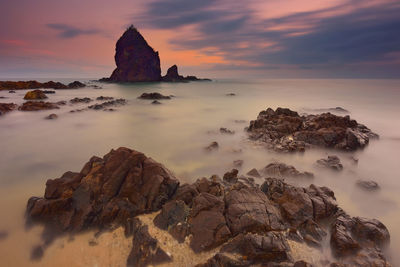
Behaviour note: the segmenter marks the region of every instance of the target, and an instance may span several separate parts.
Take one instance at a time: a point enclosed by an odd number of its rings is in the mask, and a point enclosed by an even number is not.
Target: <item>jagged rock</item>
[[[318,166],[330,169],[337,171],[339,171],[343,169],[343,165],[341,164],[340,160],[337,156],[333,155],[332,155],[325,159],[320,159],[316,161],[317,166]]]
[[[225,195],[226,219],[229,227],[234,235],[236,234],[248,232],[265,232],[273,230],[280,230],[284,228],[283,223],[279,209],[275,205],[275,204],[268,199],[266,195],[257,188],[251,188],[240,184],[236,184],[237,186],[232,188]]]
[[[178,74],[178,69],[176,65],[172,65],[167,71],[167,74],[164,76],[162,78],[163,81],[172,82],[183,81],[185,78],[182,76]]]
[[[77,103],[88,103],[92,101],[92,99],[87,97],[81,98],[76,97],[72,99],[71,98],[70,103],[76,104]]]
[[[364,125],[358,124],[356,120],[351,120],[349,116],[338,116],[330,113],[326,113],[315,115],[300,116],[297,112],[284,108],[278,108],[274,111],[269,107],[266,111],[261,111],[255,121],[251,121],[248,129],[249,139],[256,140],[265,143],[268,147],[277,151],[289,152],[296,151],[303,151],[308,147],[315,146],[340,149],[345,150],[355,150],[366,146],[371,138],[378,138],[378,135],[374,133]]]
[[[133,230],[132,249],[128,257],[127,262],[127,266],[138,267],[145,267],[151,265],[155,265],[163,263],[172,261],[172,258],[158,245],[158,241],[149,235],[148,226],[143,225],[139,222],[132,224],[136,227]],[[133,220],[138,220],[137,218]]]
[[[180,200],[172,200],[163,205],[161,212],[155,217],[154,221],[154,225],[160,228],[160,229],[167,230],[171,227],[178,224],[179,223],[184,223],[189,214],[189,208],[185,203],[184,201]]]
[[[261,173],[267,176],[269,176],[277,178],[289,177],[298,178],[312,178],[314,177],[313,173],[307,172],[300,172],[294,167],[293,166],[278,162],[274,162],[269,164],[261,170]]]
[[[11,111],[12,111],[17,108],[17,105],[13,103],[0,103],[0,116]]]
[[[35,100],[46,99],[48,98],[42,90],[32,90],[34,91],[29,91],[25,94],[24,99],[27,100]]]
[[[18,109],[21,111],[37,111],[44,110],[59,109],[58,105],[54,103],[41,101],[28,101],[24,103]]]
[[[231,171],[224,174],[223,179],[225,181],[231,183],[236,183],[238,180],[238,176],[237,178],[238,172],[238,170],[236,169],[232,169]]]
[[[130,26],[119,39],[116,44],[115,60],[117,67],[113,72],[109,79],[105,79],[102,81],[121,82],[142,82],[161,81],[161,71],[159,54],[153,50],[134,26]]]
[[[68,84],[68,88],[72,89],[76,89],[86,87],[86,85],[78,81],[73,81],[75,82],[72,82]]]
[[[124,225],[126,220],[136,215],[160,209],[164,203],[172,197],[179,183],[170,171],[163,166],[139,152],[123,147],[113,150],[102,158],[94,157],[84,166],[80,173],[67,172],[60,178],[47,181],[45,194],[44,198],[33,197],[29,199],[27,207],[28,220],[44,222],[62,230],[77,231],[96,226],[105,227],[112,223],[119,223]]]
[[[260,178],[261,176],[258,171],[258,170],[254,168],[252,169],[246,174],[253,177]]]
[[[45,119],[52,120],[56,119],[59,117],[57,115],[53,113],[54,114],[51,114],[45,117]]]
[[[171,97],[170,96],[166,96],[161,94],[157,92],[152,92],[154,93],[144,93],[140,96],[137,98],[141,99],[152,100],[156,100],[171,99]]]
[[[55,94],[56,92],[57,91],[49,90],[43,90],[42,92],[45,94]]]
[[[212,142],[209,146],[205,147],[205,150],[210,152],[213,151],[218,150],[219,146],[219,145],[218,143],[214,141],[215,142]]]
[[[221,248],[221,252],[237,253],[246,257],[247,260],[253,264],[260,263],[270,263],[275,262],[275,263],[287,261],[291,261],[290,248],[285,238],[282,233],[276,232],[269,232],[264,235],[255,234],[249,233],[246,234],[240,233]]]
[[[235,133],[235,132],[226,128],[222,128],[224,127],[220,128],[220,130],[219,130],[221,134],[230,134],[231,135]]]
[[[190,233],[193,235],[190,243],[191,248],[196,252],[210,249],[219,245],[226,241],[231,235],[231,233],[227,225],[224,215],[225,204],[223,200],[211,194],[203,192],[196,196],[193,200],[192,208],[190,214],[189,222],[190,226]]]
[[[250,263],[249,262],[242,259],[240,260],[232,258],[227,255],[223,253],[218,253],[212,257],[202,264],[195,265],[195,267],[249,267]]]
[[[380,189],[380,187],[377,182],[370,180],[358,180],[356,183],[357,186],[362,189],[368,191],[376,191]]]

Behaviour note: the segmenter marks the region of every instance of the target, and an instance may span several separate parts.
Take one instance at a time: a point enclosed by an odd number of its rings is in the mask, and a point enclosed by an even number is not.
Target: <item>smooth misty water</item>
[[[125,146],[141,151],[167,166],[183,181],[193,181],[200,177],[223,173],[233,167],[232,161],[239,159],[245,160],[241,172],[245,173],[253,167],[262,168],[274,159],[293,165],[300,170],[313,171],[316,175],[312,183],[330,187],[335,193],[339,203],[350,215],[378,218],[388,227],[392,237],[391,252],[400,252],[400,162],[399,158],[400,144],[400,80],[262,80],[256,81],[225,81],[182,83],[178,84],[162,83],[127,85],[103,84],[103,89],[58,90],[55,95],[49,95],[49,101],[69,100],[75,97],[97,97],[101,95],[126,98],[129,102],[126,106],[118,107],[116,112],[95,111],[91,110],[78,113],[68,113],[73,109],[81,108],[88,105],[66,105],[59,110],[35,112],[12,112],[0,118],[0,229],[9,232],[8,237],[0,241],[0,266],[41,266],[41,262],[29,262],[30,248],[39,241],[40,227],[28,232],[24,231],[24,212],[27,199],[32,195],[43,196],[46,179],[60,177],[66,170],[79,171],[92,155],[102,156],[114,148]],[[350,110],[350,116],[380,134],[380,140],[372,141],[365,150],[354,153],[359,160],[359,165],[353,165],[349,157],[354,154],[324,150],[311,150],[301,154],[276,154],[247,142],[244,128],[260,111],[270,107],[275,108],[279,106],[291,108],[300,112],[340,106]],[[336,154],[341,158],[345,168],[342,173],[333,173],[315,169],[314,162],[329,154]],[[149,101],[136,99],[142,92],[156,92],[177,96],[171,100],[164,100],[162,105],[151,105]],[[367,194],[355,187],[355,180],[360,179],[374,179],[381,185],[381,191]],[[0,90],[0,95],[8,98],[0,101],[22,103],[26,89],[13,94]],[[206,153],[203,148],[213,141],[220,143],[220,149],[213,153]],[[222,135],[217,131],[221,126],[237,131],[233,136]],[[391,253],[393,264],[400,264],[400,254]],[[44,120],[49,113],[58,113],[58,120]],[[311,182],[289,180],[290,182],[306,186]],[[230,92],[237,93],[233,98],[225,95]],[[246,120],[240,124],[234,120]],[[95,266],[89,260],[88,265]],[[76,257],[76,264],[81,261]]]

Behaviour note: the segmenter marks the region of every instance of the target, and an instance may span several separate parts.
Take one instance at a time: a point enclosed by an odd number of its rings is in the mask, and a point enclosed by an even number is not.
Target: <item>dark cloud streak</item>
[[[65,39],[74,38],[81,35],[91,35],[100,33],[100,30],[94,29],[80,29],[76,27],[65,24],[59,23],[50,23],[46,25],[46,26],[54,30],[58,31],[58,36]]]

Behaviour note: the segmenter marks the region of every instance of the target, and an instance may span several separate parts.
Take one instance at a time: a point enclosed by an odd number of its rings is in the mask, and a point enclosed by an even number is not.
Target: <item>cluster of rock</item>
[[[389,244],[390,237],[387,228],[379,221],[349,216],[337,206],[334,194],[329,188],[312,185],[306,188],[292,186],[277,178],[266,178],[260,187],[250,177],[238,177],[237,169],[227,173],[222,180],[217,176],[199,179],[195,183],[181,185],[174,175],[162,165],[147,157],[142,153],[126,148],[113,150],[102,158],[92,157],[80,172],[66,172],[61,178],[47,180],[44,197],[31,197],[26,208],[28,221],[41,222],[60,231],[80,231],[93,228],[105,228],[115,225],[124,225],[126,236],[132,236],[132,250],[127,261],[128,266],[144,266],[153,265],[174,260],[173,256],[162,249],[158,241],[149,234],[148,227],[134,216],[161,210],[154,220],[154,225],[166,231],[179,242],[187,242],[195,253],[216,249],[216,254],[199,266],[253,266],[258,264],[272,266],[311,266],[306,263],[293,258],[290,242],[297,242],[309,246],[320,248],[325,240],[329,238],[335,262],[324,261],[327,265],[336,266],[390,266],[381,250]]]
[[[0,116],[5,114],[11,111],[12,111],[17,108],[17,105],[13,103],[0,103]]]
[[[0,90],[12,90],[33,89],[37,89],[41,88],[52,89],[75,89],[85,87],[86,85],[78,81],[75,81],[66,85],[62,83],[58,82],[51,81],[43,83],[42,83],[35,81],[0,81]]]
[[[377,134],[373,133],[370,129],[347,116],[339,116],[329,113],[324,113],[316,115],[309,115],[301,116],[296,112],[286,108],[277,108],[275,111],[269,107],[268,109],[259,113],[257,120],[251,121],[247,129],[250,139],[259,141],[267,145],[268,147],[277,151],[289,152],[296,151],[303,151],[310,146],[314,146],[339,149],[344,150],[355,150],[366,146],[371,138],[378,138]]]
[[[99,81],[108,82],[152,82],[157,81],[176,82],[201,80],[194,76],[190,76],[184,77],[178,74],[178,70],[176,64],[169,68],[166,75],[162,77],[161,75],[161,71],[159,54],[151,47],[148,44],[144,38],[135,27],[130,26],[123,34],[116,43],[115,62],[117,66],[109,78],[103,78]]]

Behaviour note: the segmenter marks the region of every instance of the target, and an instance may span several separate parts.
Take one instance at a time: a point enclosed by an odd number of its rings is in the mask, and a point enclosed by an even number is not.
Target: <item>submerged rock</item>
[[[158,105],[163,104],[157,100],[155,100],[150,103],[152,104]]]
[[[17,108],[17,105],[13,103],[0,103],[0,116],[11,111],[12,111]]]
[[[22,111],[37,111],[44,110],[59,109],[58,105],[55,103],[40,101],[28,101],[24,103],[18,109]]]
[[[288,177],[297,178],[313,178],[314,174],[310,172],[302,172],[298,171],[295,167],[278,162],[274,162],[269,164],[261,170],[261,173],[267,176],[278,178]]]
[[[46,99],[48,98],[45,93],[41,90],[32,90],[34,91],[29,91],[25,94],[24,99],[27,100],[35,100]]]
[[[317,166],[330,169],[336,171],[340,171],[343,169],[343,165],[341,164],[340,160],[337,156],[333,155],[332,155],[325,159],[320,159],[316,161]]]
[[[198,81],[211,81],[208,79],[200,79],[195,76],[187,76],[185,77],[181,75],[179,75],[177,65],[173,65],[167,70],[167,74],[166,75],[162,77],[162,81],[167,82],[179,82]]]
[[[228,134],[233,135],[235,132],[226,128],[221,127],[219,130],[221,134]]]
[[[99,97],[97,97],[96,100],[100,101],[104,101],[113,100],[114,98],[115,97],[101,96]]]
[[[166,96],[161,94],[157,92],[153,92],[155,93],[144,93],[140,96],[138,97],[139,99],[154,100],[171,99],[171,97],[170,96]]]
[[[356,183],[357,186],[362,189],[368,191],[376,191],[380,189],[380,187],[377,182],[370,180],[358,180]]]
[[[374,133],[364,125],[360,124],[353,120],[348,116],[339,116],[328,113],[313,115],[301,116],[296,112],[286,108],[277,108],[275,111],[269,108],[259,113],[257,120],[251,121],[248,130],[249,138],[267,144],[268,147],[277,151],[289,152],[298,151],[303,151],[310,146],[314,146],[339,149],[344,150],[355,150],[366,146],[371,138],[378,138],[378,135]]]
[[[92,101],[92,99],[87,97],[81,98],[76,97],[72,99],[71,98],[70,103],[74,104],[79,103],[88,103]]]
[[[59,117],[57,115],[53,113],[54,114],[51,114],[45,117],[45,119],[52,120],[56,119]]]
[[[218,150],[219,146],[219,144],[215,141],[213,142],[209,145],[206,147],[205,146],[205,150],[210,152],[213,151]]]
[[[108,107],[110,107],[121,106],[126,104],[127,102],[125,99],[121,98],[119,99],[117,99],[104,102],[100,104],[96,104],[88,106],[89,109],[98,110],[113,111],[114,109]]]
[[[68,84],[68,88],[72,89],[76,89],[86,87],[86,85],[78,81],[73,81],[75,82],[72,82]]]
[[[62,230],[77,231],[93,227],[104,227],[112,223],[124,224],[127,219],[139,214],[160,209],[165,202],[172,197],[179,183],[172,173],[163,166],[139,152],[122,147],[112,151],[102,158],[94,157],[84,166],[80,173],[67,172],[60,178],[47,180],[45,193],[43,198],[33,197],[29,199],[27,207],[28,218],[34,221],[42,221]]]

